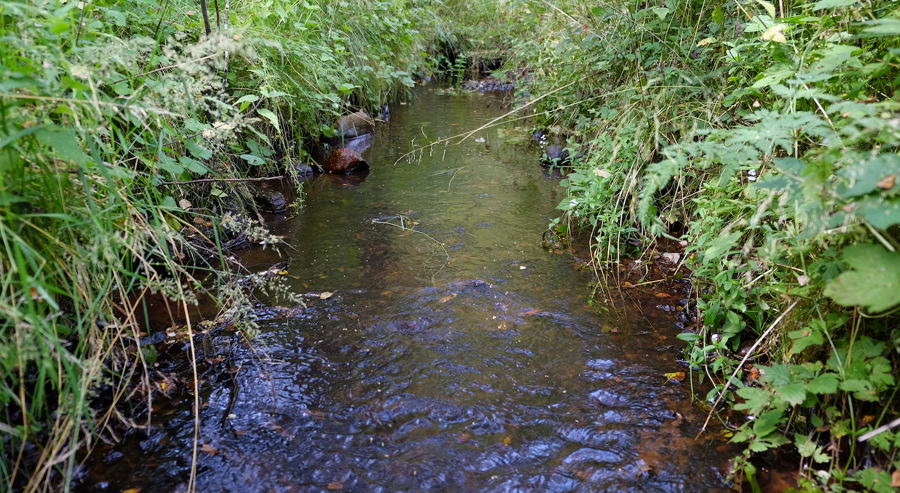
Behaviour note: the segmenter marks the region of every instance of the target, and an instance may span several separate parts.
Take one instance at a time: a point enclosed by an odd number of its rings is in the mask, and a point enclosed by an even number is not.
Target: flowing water
[[[292,292],[308,294],[306,307],[281,307],[274,298],[258,307],[260,334],[252,346],[226,331],[200,344],[205,360],[196,490],[205,492],[332,491],[388,492],[726,491],[720,470],[729,456],[707,439],[694,440],[706,415],[691,402],[689,384],[670,381],[663,374],[681,371],[675,326],[649,322],[640,315],[612,320],[588,304],[590,275],[575,269],[572,255],[546,252],[540,239],[564,194],[557,180],[545,175],[533,153],[505,144],[496,129],[479,131],[460,145],[438,145],[393,164],[413,147],[479,127],[502,113],[502,95],[448,95],[432,88],[421,88],[410,105],[394,107],[389,125],[381,125],[365,155],[373,170],[362,182],[319,177],[310,181],[301,214],[283,219],[274,229],[296,248],[283,251],[293,258],[287,275]],[[159,404],[151,431],[131,433],[121,444],[104,448],[82,484],[83,491],[184,491],[188,485],[194,432],[190,395]],[[245,261],[262,271],[279,260],[270,250],[247,253]]]

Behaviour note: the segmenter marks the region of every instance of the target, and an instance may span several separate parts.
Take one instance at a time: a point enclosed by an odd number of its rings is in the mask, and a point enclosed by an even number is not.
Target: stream
[[[591,275],[571,252],[549,252],[541,247],[542,235],[566,192],[539,164],[533,149],[504,142],[513,129],[497,127],[477,132],[457,146],[440,144],[403,158],[413,148],[477,128],[505,113],[503,93],[455,95],[427,85],[416,90],[409,104],[392,107],[390,124],[380,124],[365,157],[373,170],[364,180],[320,175],[305,183],[304,204],[298,215],[274,217],[271,228],[293,247],[276,252],[256,248],[240,255],[251,271],[262,271],[286,257],[293,258],[284,277],[291,292],[309,294],[304,306],[284,306],[277,295],[260,295],[258,336],[249,345],[233,331],[215,333],[197,346],[214,369],[203,371],[196,490],[203,492],[426,492],[609,492],[730,491],[723,479],[730,450],[722,443],[698,435],[707,413],[692,401],[690,383],[669,380],[664,374],[684,371],[677,327],[667,313],[651,305],[622,316],[607,315],[600,302],[589,303]],[[188,490],[194,434],[192,395],[157,398],[151,429],[130,432],[117,444],[101,445],[77,491],[179,492]]]

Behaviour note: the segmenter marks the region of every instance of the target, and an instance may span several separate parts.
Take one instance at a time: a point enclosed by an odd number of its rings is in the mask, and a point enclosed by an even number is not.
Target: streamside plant
[[[0,321],[0,483],[6,491],[68,491],[97,440],[115,439],[124,428],[146,424],[154,395],[151,370],[158,353],[149,341],[145,299],[152,293],[162,293],[188,317],[177,321],[188,342],[214,325],[192,316],[192,306],[204,296],[219,304],[222,318],[252,330],[252,291],[282,292],[275,286],[244,282],[244,273],[235,273],[225,250],[238,240],[276,246],[281,240],[268,233],[256,214],[250,187],[270,175],[291,175],[306,158],[301,143],[330,133],[332,118],[352,109],[372,109],[401,96],[428,70],[425,55],[441,42],[442,23],[426,1],[331,1],[246,3],[218,2],[0,1]],[[192,382],[195,410],[201,406],[195,369]]]
[[[701,398],[714,417],[724,404],[751,419],[725,422],[731,440],[747,447],[734,462],[733,485],[759,491],[756,469],[767,453],[795,456],[798,485],[803,491],[891,491],[900,478],[896,435],[897,377],[900,246],[900,118],[898,54],[900,12],[892,1],[825,0],[799,5],[767,2],[702,2],[677,0],[654,4],[623,2],[587,6],[576,2],[518,2],[524,18],[540,35],[517,42],[514,63],[533,72],[533,85],[521,88],[525,97],[576,82],[571,88],[536,104],[544,126],[564,139],[578,158],[564,183],[570,192],[559,208],[592,231],[597,265],[615,264],[623,255],[640,255],[627,240],[650,245],[654,238],[669,237],[683,242],[694,290],[689,310],[697,314],[697,329],[680,336],[689,343],[684,356],[697,378],[711,382],[713,389]]]

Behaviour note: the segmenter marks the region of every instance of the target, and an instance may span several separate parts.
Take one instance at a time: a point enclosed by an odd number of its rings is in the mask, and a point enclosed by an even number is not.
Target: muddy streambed
[[[306,307],[283,307],[272,297],[256,307],[261,329],[252,346],[226,330],[202,341],[202,404],[196,488],[202,492],[335,491],[382,492],[457,491],[726,491],[721,472],[729,456],[720,442],[695,438],[706,414],[691,403],[689,384],[669,381],[664,374],[681,371],[675,326],[667,318],[645,319],[664,312],[652,306],[620,319],[608,318],[588,303],[590,275],[575,269],[572,254],[552,254],[541,248],[541,236],[564,194],[556,179],[546,176],[533,152],[505,144],[496,129],[480,131],[458,146],[436,146],[394,166],[395,160],[415,146],[477,128],[502,113],[502,95],[453,96],[422,87],[410,105],[394,107],[389,125],[380,125],[366,156],[373,170],[362,182],[317,177],[309,182],[302,214],[280,218],[273,228],[295,248],[282,252],[293,258],[285,278],[295,293],[324,293],[318,298],[307,298]],[[101,447],[80,488],[84,491],[185,491],[189,482],[194,432],[190,395],[157,399],[152,429],[132,432],[118,445]],[[245,253],[252,270],[264,270],[281,259],[269,250]]]

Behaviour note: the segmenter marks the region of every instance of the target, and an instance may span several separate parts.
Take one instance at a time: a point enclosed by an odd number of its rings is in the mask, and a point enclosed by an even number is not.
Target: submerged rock
[[[354,173],[360,171],[368,170],[369,166],[364,160],[360,154],[352,149],[348,148],[340,148],[334,150],[325,161],[324,166],[326,173],[345,174]]]
[[[338,119],[335,125],[336,135],[337,138],[354,138],[374,132],[375,126],[374,119],[368,115],[365,111],[360,111],[344,116]]]
[[[550,165],[554,164],[557,165],[568,164],[570,160],[570,156],[568,150],[564,147],[560,145],[548,145],[545,150],[544,156],[542,156],[542,163]]]
[[[267,187],[261,186],[254,187],[251,187],[251,193],[257,205],[263,210],[267,212],[279,212],[284,211],[287,207],[287,201],[285,197],[282,193]]]

